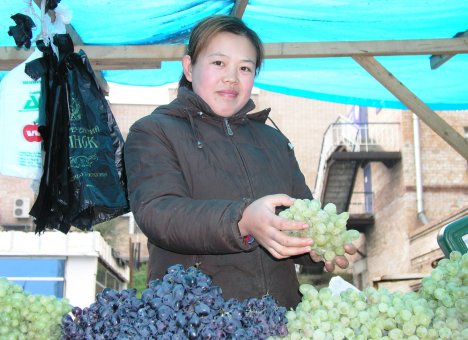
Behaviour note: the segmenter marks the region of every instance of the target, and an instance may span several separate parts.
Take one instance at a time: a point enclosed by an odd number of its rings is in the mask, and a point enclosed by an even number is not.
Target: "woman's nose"
[[[237,69],[233,67],[229,67],[225,69],[227,70],[226,71],[224,75],[224,81],[227,82],[237,82],[238,80],[238,76]]]

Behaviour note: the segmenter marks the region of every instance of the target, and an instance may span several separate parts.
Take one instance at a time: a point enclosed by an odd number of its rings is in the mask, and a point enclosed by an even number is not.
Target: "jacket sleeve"
[[[139,227],[152,243],[167,250],[183,254],[218,254],[233,253],[250,250],[257,245],[244,243],[239,231],[238,223],[247,204],[246,201],[214,200],[197,200],[190,197],[189,190],[178,161],[164,131],[156,119],[151,115],[136,122],[131,128],[125,144],[124,153],[127,177],[130,206]]]

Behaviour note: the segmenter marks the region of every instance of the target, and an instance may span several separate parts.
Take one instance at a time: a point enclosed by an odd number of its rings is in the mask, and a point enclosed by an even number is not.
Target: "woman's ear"
[[[189,55],[185,55],[182,60],[183,71],[186,79],[190,82],[192,81],[192,65],[191,58]]]

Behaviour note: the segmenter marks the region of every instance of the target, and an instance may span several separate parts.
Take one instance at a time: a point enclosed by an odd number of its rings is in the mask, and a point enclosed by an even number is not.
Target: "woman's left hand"
[[[335,264],[342,269],[344,269],[348,267],[349,266],[349,262],[346,256],[342,255],[341,256],[337,256],[331,261],[325,261],[325,268],[327,272],[333,272],[335,269]],[[346,254],[351,255],[355,254],[357,250],[355,246],[352,244],[345,244],[344,249]],[[310,253],[311,258],[314,262],[318,262],[322,261],[322,257],[314,252],[314,250],[313,249]]]

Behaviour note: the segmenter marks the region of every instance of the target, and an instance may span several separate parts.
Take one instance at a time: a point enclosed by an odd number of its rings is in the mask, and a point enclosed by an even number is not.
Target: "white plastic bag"
[[[24,71],[26,62],[42,57],[42,52],[35,50],[28,58],[28,59],[7,73],[0,83],[0,125],[1,129],[0,138],[0,174],[7,176],[12,176],[24,178],[39,179],[42,173],[41,144],[42,139],[38,131],[39,102],[41,87],[40,79],[35,81],[28,76]]]
[[[338,295],[343,292],[349,289],[352,289],[356,291],[359,291],[359,289],[355,287],[355,286],[346,281],[339,276],[336,276],[332,277],[329,283],[329,287],[333,295]]]

